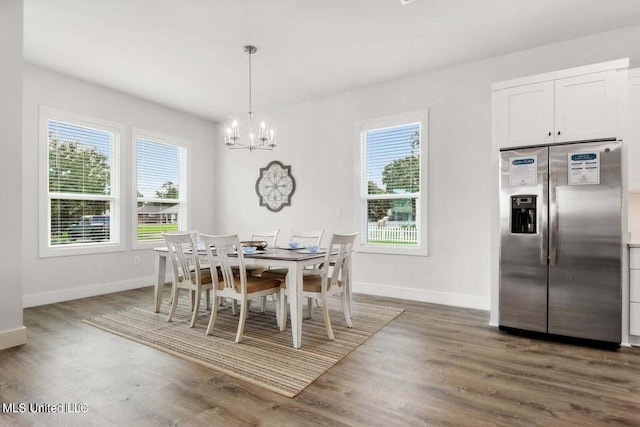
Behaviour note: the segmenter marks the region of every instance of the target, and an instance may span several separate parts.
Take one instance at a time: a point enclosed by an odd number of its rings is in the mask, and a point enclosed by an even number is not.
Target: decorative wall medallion
[[[291,173],[291,166],[286,166],[278,161],[272,161],[264,168],[260,168],[260,173],[255,186],[256,192],[259,197],[259,202],[260,206],[264,206],[269,210],[273,212],[278,212],[285,206],[291,206],[291,197],[295,190],[295,180]]]

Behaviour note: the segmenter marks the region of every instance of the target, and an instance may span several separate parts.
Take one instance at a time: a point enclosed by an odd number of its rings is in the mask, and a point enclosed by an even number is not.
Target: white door
[[[507,88],[500,91],[500,148],[506,148],[545,144],[553,141],[553,115],[554,89],[552,81]]]
[[[567,142],[611,138],[616,137],[616,90],[615,71],[602,72],[555,80],[555,142]]]

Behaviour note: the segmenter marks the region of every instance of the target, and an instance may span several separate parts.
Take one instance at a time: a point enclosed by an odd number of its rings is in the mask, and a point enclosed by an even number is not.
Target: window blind
[[[409,123],[395,126],[365,130],[363,135],[362,190],[367,234],[364,243],[376,245],[395,245],[414,246],[419,244],[418,203],[420,195],[420,123]]]
[[[419,155],[420,151],[419,142],[420,127],[419,123],[405,125],[366,131],[366,151],[367,155],[366,166],[367,182],[374,185],[367,185],[367,194],[415,193],[419,191],[420,176]]]
[[[111,233],[114,218],[112,214],[113,208],[118,192],[114,185],[114,179],[117,174],[115,155],[119,134],[113,131],[49,119],[47,123],[48,139],[48,205],[50,221],[50,229],[48,238],[50,246],[104,242],[113,240]]]
[[[178,231],[180,217],[186,203],[183,185],[183,164],[184,148],[179,146],[144,138],[136,138],[136,177],[137,199],[137,241],[162,239],[162,233],[168,231]]]

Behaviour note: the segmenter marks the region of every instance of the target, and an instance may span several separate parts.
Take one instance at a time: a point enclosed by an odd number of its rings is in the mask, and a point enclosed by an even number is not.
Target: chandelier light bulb
[[[269,132],[269,140],[267,145],[273,149],[273,148],[277,146],[275,133],[273,129],[270,129]]]

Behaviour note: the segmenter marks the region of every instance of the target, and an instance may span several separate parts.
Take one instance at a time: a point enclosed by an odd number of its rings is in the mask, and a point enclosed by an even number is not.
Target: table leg
[[[155,277],[154,290],[155,312],[158,313],[160,309],[165,282],[166,264],[166,256],[158,251],[155,251]]]
[[[290,308],[291,323],[293,343],[293,348],[300,348],[302,339],[302,317],[303,293],[302,291],[303,269],[295,263],[289,266],[289,278],[288,289]]]

